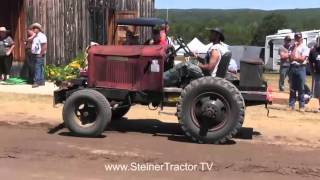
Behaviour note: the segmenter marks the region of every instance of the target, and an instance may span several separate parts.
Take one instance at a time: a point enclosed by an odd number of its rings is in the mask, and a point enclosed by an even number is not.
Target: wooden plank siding
[[[25,16],[24,11],[23,4],[21,0],[3,0],[1,1],[0,12],[0,26],[2,26],[6,27],[9,31],[9,35],[14,39],[16,48],[15,48],[13,53],[14,57],[15,60],[19,60],[24,59],[25,52],[24,48],[25,30],[24,24],[25,20]]]
[[[25,0],[25,7],[27,16],[26,27],[30,25],[35,22],[42,24],[44,32],[48,36],[48,41],[47,64],[66,64],[69,60],[73,58],[79,53],[83,51],[89,43],[89,37],[88,16],[87,5],[86,1],[72,0]]]
[[[84,51],[90,42],[90,19],[89,4],[93,2],[97,4],[101,3],[106,5],[107,8],[105,16],[105,21],[106,27],[104,27],[106,35],[106,42],[111,40],[109,39],[114,36],[109,33],[113,33],[114,29],[115,15],[117,12],[130,11],[136,12],[138,17],[154,17],[154,0],[20,0],[24,2],[25,23],[23,25],[25,29],[33,23],[36,22],[40,23],[43,27],[44,33],[47,35],[48,39],[47,64],[66,64],[79,53]],[[140,40],[143,41],[150,37],[151,33],[150,29],[146,28],[140,30],[143,35]]]
[[[155,1],[153,0],[113,0],[115,11],[133,11],[137,12],[137,17],[154,17],[155,11]],[[144,42],[151,37],[151,29],[149,28],[140,28],[139,30],[139,34],[144,36],[140,36],[140,42]]]

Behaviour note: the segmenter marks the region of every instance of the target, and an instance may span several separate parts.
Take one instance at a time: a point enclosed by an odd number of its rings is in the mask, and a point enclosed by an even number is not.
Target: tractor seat
[[[216,77],[223,78],[225,78],[227,74],[229,65],[231,60],[232,54],[231,52],[226,52],[228,53],[225,53],[222,57],[218,66],[217,73],[216,72]]]

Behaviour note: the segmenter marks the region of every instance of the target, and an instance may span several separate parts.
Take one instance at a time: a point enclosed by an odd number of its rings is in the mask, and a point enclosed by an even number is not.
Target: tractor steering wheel
[[[187,56],[191,56],[192,57],[194,56],[193,52],[192,52],[184,41],[181,37],[178,37],[177,40],[176,40],[179,46],[179,48],[175,51],[177,52],[181,49],[183,49],[185,52]]]

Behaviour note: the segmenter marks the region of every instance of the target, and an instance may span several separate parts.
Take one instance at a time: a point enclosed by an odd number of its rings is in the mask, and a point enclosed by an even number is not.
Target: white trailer
[[[265,59],[266,69],[274,71],[278,71],[280,68],[280,63],[279,48],[283,45],[285,36],[290,36],[293,40],[294,38],[294,31],[293,33],[291,29],[286,29],[284,30],[279,30],[277,34],[268,36],[266,37],[265,48]],[[312,31],[307,31],[301,32],[304,40],[304,44],[308,46],[310,48],[315,44],[316,40],[316,38],[320,36],[320,30],[310,30]]]

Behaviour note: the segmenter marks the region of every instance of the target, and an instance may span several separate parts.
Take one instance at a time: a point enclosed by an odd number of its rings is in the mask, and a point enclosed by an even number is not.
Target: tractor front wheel
[[[106,127],[111,120],[111,108],[109,103],[107,99],[100,93],[94,90],[80,90],[75,92],[67,99],[63,109],[63,119],[66,126],[70,131],[79,136],[92,137],[100,136],[104,131]]]

